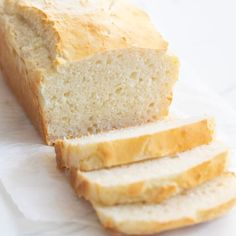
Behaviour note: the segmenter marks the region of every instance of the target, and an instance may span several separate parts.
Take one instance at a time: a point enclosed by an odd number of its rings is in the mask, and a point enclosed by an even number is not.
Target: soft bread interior
[[[53,121],[49,128],[49,133],[53,133],[57,135],[66,134],[68,127],[70,127],[69,135],[73,136],[77,133],[86,134],[93,133],[140,124],[157,120],[168,113],[167,108],[172,100],[171,90],[174,83],[177,78],[174,73],[177,69],[177,61],[175,57],[150,50],[134,49],[122,50],[104,53],[85,60],[61,68],[58,73],[47,78],[42,88],[44,100],[49,120]]]

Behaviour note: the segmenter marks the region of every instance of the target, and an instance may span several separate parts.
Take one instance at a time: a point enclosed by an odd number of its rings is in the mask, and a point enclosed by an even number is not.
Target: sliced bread
[[[105,227],[119,231],[123,233],[135,235],[142,234],[150,234],[195,224],[210,220],[220,216],[232,208],[236,203],[236,178],[234,174],[230,173],[225,173],[225,174],[201,185],[194,189],[188,191],[183,194],[178,195],[159,204],[136,204],[113,206],[108,207],[96,205],[94,203],[94,207],[101,222]]]
[[[228,162],[228,152],[225,146],[218,142],[214,142],[208,145],[204,145],[188,151],[178,154],[175,156],[158,159],[150,160],[129,165],[106,169],[87,172],[83,172],[76,170],[72,170],[72,184],[77,194],[92,202],[96,202],[103,205],[112,205],[124,203],[145,202],[160,202],[171,196],[190,188],[194,187],[223,173],[224,172]]]
[[[60,140],[56,142],[55,146],[57,163],[59,168],[77,168],[81,170],[86,171],[136,162],[142,160],[153,158],[162,157],[167,155],[171,155],[188,150],[197,146],[210,143],[212,140],[214,132],[214,123],[211,118],[201,117],[195,117],[193,118],[179,118],[165,120],[137,127],[118,130],[96,135],[86,136],[79,139],[65,140]]]

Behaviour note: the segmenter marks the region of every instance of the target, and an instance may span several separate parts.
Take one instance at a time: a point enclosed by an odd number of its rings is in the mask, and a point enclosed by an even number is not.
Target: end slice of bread
[[[136,127],[123,129],[96,135],[86,136],[79,139],[64,140],[60,140],[56,142],[55,146],[57,163],[59,168],[75,168],[86,171],[136,162],[143,160],[171,155],[188,150],[197,146],[210,143],[212,141],[214,132],[214,123],[213,119],[204,117],[193,117],[195,118],[175,119],[170,119]]]
[[[107,207],[96,205],[94,207],[101,222],[105,227],[119,231],[123,233],[135,235],[144,234],[151,234],[173,229],[195,224],[211,220],[222,215],[232,208],[236,203],[236,178],[234,174],[230,173],[226,173],[210,181],[205,183],[194,189],[188,191],[183,194],[171,198],[160,204],[135,204]]]
[[[223,173],[227,167],[228,159],[228,152],[225,146],[218,142],[214,142],[210,144],[201,146],[186,152],[180,153],[175,156],[168,157],[132,164],[130,165],[88,172],[84,172],[73,170],[71,176],[72,184],[77,194],[92,202],[98,203],[102,205],[111,205],[127,203],[142,202],[160,202],[170,197],[187,189],[192,188]]]

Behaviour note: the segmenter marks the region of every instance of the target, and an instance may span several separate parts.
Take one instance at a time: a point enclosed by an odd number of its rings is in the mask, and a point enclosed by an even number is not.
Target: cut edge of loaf
[[[114,140],[110,142],[92,143],[88,145],[81,145],[70,143],[71,141],[59,140],[55,143],[56,161],[57,159],[58,168],[62,169],[67,168],[76,168],[85,171],[93,170],[141,161],[148,159],[171,155],[188,150],[201,145],[210,143],[213,139],[214,135],[214,128],[215,126],[213,118],[199,118],[199,120],[185,124],[176,127],[152,134],[123,139]],[[136,130],[136,127],[132,128]]]
[[[120,182],[114,185],[102,184],[102,181],[96,181],[96,175],[94,178],[87,175],[93,174],[93,172],[82,172],[75,169],[71,169],[71,182],[74,189],[78,196],[101,205],[111,205],[133,203],[137,202],[158,203],[179,193],[197,186],[222,174],[228,166],[228,151],[222,144],[222,148],[212,153],[212,155],[207,158],[201,158],[202,162],[193,164],[188,168],[183,171],[166,176],[158,177],[152,177],[144,179],[131,181],[131,182]],[[186,153],[186,158],[188,153],[192,155],[198,155],[192,150]],[[202,151],[206,152],[208,147],[208,144],[204,150]],[[201,151],[196,148],[197,153]],[[102,171],[97,170],[97,174]],[[142,163],[137,164],[141,167]],[[106,171],[112,171],[112,168]],[[152,163],[152,161],[145,161],[148,162]],[[205,156],[210,155],[206,153]],[[137,165],[133,164],[135,168]],[[109,178],[108,174],[106,178]],[[181,160],[185,161],[186,159]],[[191,156],[189,156],[190,160]],[[165,160],[163,159],[159,161]]]
[[[225,187],[224,184],[226,184],[227,188],[224,193],[226,199],[211,207],[209,206],[197,210],[193,212],[179,218],[174,217],[174,219],[164,220],[154,220],[142,219],[142,217],[138,220],[131,218],[136,216],[134,213],[130,214],[129,215],[128,219],[117,219],[121,217],[116,218],[115,220],[114,215],[108,207],[104,207],[99,205],[93,204],[95,210],[100,221],[104,227],[110,229],[127,234],[133,235],[150,234],[159,233],[165,231],[184,227],[212,220],[221,216],[226,213],[236,205],[236,177],[234,173],[227,172],[222,175],[206,183],[199,186],[195,189],[186,192],[183,196],[189,194],[188,198],[190,199],[192,191],[200,190],[207,185],[216,189]],[[177,196],[167,200],[161,205],[159,209],[164,205],[168,206],[169,203],[175,201],[175,198],[180,196]],[[139,209],[141,215],[145,210],[145,203],[141,206],[138,205],[136,209]],[[129,205],[122,205],[111,207],[112,209],[120,207],[124,209],[129,207]],[[219,186],[214,186],[215,182],[222,178],[224,183],[219,183]],[[175,208],[180,211],[179,206],[172,204],[173,210],[174,212]],[[233,185],[229,186],[227,184],[228,181],[231,181]],[[206,193],[202,201],[204,202],[207,195]],[[234,188],[232,195],[230,188]],[[228,196],[229,193],[233,196]],[[209,203],[212,204],[211,199]],[[190,207],[188,211],[191,211]],[[134,208],[137,206],[135,204]]]
[[[172,90],[178,78],[178,59],[174,56],[153,50],[137,48],[130,48],[105,52],[75,63],[63,66],[58,74],[51,76],[43,82],[48,86],[44,86],[44,91],[42,96],[47,105],[45,108],[46,119],[48,122],[48,138],[54,142],[58,139],[69,138],[69,139],[108,131],[123,128],[140,125],[162,119],[168,115],[170,105],[172,101]],[[67,78],[71,78],[69,84]],[[53,86],[57,89],[52,90]]]

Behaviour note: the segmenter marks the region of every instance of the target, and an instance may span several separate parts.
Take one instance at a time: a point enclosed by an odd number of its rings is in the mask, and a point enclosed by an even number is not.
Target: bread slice
[[[4,0],[4,7],[0,16],[0,65],[6,80],[27,112],[32,121],[39,130],[47,143],[52,144],[56,139],[66,137],[70,138],[125,127],[138,125],[160,119],[168,114],[168,109],[172,99],[172,88],[178,77],[179,63],[177,57],[168,52],[168,44],[155,29],[146,13],[134,6],[126,0],[72,0],[68,1],[56,0]]]
[[[57,163],[59,168],[77,168],[81,170],[86,171],[136,162],[147,159],[171,155],[188,150],[197,146],[210,143],[212,140],[214,132],[214,123],[211,118],[201,117],[194,117],[192,118],[175,118],[161,121],[138,127],[123,129],[96,135],[89,136],[71,140],[60,140],[56,142],[55,146]]]
[[[182,194],[178,195],[159,204],[136,204],[113,206],[108,207],[96,205],[94,207],[101,222],[105,227],[119,231],[126,234],[138,235],[141,234],[151,234],[182,227],[199,223],[206,221],[211,220],[224,214],[236,204],[236,178],[234,174],[230,173],[226,173],[221,176],[216,178]]]
[[[187,189],[192,188],[223,173],[227,167],[228,159],[228,152],[225,146],[218,142],[214,142],[208,145],[204,145],[188,151],[178,154],[175,156],[162,158],[119,167],[88,172],[83,172],[74,170],[71,176],[73,186],[77,194],[92,202],[95,202],[104,205],[112,205],[124,203],[145,202],[160,202],[170,197]]]

